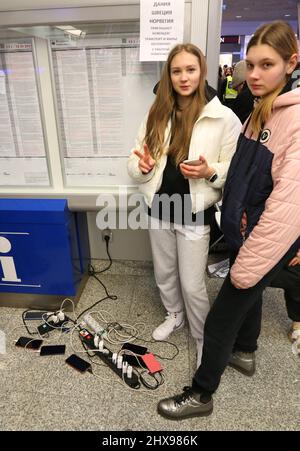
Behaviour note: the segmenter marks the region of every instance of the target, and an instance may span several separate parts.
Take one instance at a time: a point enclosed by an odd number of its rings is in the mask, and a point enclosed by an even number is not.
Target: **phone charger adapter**
[[[65,319],[56,323],[55,324],[52,320],[48,323],[44,323],[37,327],[38,331],[40,335],[43,335],[52,330],[56,329],[60,329],[63,325],[65,323],[69,320],[68,319],[66,316]],[[63,328],[63,331],[66,332],[66,330],[67,329]]]

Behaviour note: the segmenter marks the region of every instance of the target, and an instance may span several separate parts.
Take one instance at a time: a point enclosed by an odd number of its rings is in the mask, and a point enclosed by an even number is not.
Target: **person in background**
[[[295,256],[300,246],[300,88],[289,90],[288,86],[298,58],[298,48],[294,31],[287,22],[277,21],[262,26],[255,33],[248,44],[246,57],[248,85],[253,95],[259,99],[251,116],[245,124],[229,169],[223,196],[221,227],[231,252],[231,268],[207,317],[205,325],[202,361],[194,376],[192,385],[181,394],[161,400],[158,405],[158,412],[165,417],[179,420],[188,417],[210,415],[213,409],[212,394],[217,390],[223,373],[228,363],[249,375],[253,375],[255,370],[255,353],[261,325],[261,301],[263,291]]]
[[[237,92],[232,86],[232,79],[233,69],[230,67],[225,70],[225,77],[221,86],[220,93],[221,99],[222,97],[222,102],[224,105],[229,107],[231,103],[236,98],[238,93]]]
[[[218,74],[218,82],[217,89],[218,97],[221,103],[223,101],[223,97],[222,90],[223,80],[224,80],[222,75],[223,73],[221,65],[219,65]]]
[[[293,73],[291,78],[292,82],[292,88],[300,87],[300,63],[299,61]]]
[[[205,274],[209,244],[210,229],[209,224],[214,213],[214,204],[220,200],[228,169],[235,148],[241,125],[235,114],[220,103],[214,90],[212,96],[206,82],[207,65],[203,54],[194,44],[182,44],[174,47],[171,51],[164,67],[153,104],[147,117],[141,125],[134,148],[129,158],[128,165],[128,173],[139,186],[139,190],[144,196],[147,211],[155,277],[162,301],[167,313],[165,321],[154,330],[153,335],[154,340],[166,340],[171,333],[183,327],[187,315],[192,336],[196,339],[198,362],[201,361],[204,323],[210,307],[205,284]],[[194,165],[184,164],[186,159],[193,160]],[[175,195],[177,202],[173,201]]]
[[[251,113],[254,107],[254,97],[251,92],[246,82],[246,62],[243,60],[236,64],[233,72],[232,81],[232,88],[237,91],[238,95],[237,96],[228,106],[239,118],[242,123],[244,123]]]

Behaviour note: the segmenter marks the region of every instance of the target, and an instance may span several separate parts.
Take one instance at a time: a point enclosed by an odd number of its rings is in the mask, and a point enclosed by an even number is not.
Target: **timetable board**
[[[141,123],[154,100],[153,88],[160,77],[159,62],[139,62],[139,40],[137,36],[128,37],[97,37],[80,40],[75,43],[67,39],[50,39],[57,112],[57,118],[60,140],[60,148],[65,185],[70,186],[129,185],[133,184],[127,173],[126,165],[128,156],[135,143],[135,138]]]
[[[49,186],[50,182],[48,170],[46,146],[43,128],[38,87],[38,71],[43,69],[35,66],[32,39],[23,40],[12,40],[0,41],[0,186]]]

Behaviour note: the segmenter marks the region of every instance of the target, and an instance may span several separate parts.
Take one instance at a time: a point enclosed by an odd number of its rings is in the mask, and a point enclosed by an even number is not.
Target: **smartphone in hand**
[[[192,160],[186,159],[188,160],[184,160],[183,163],[191,166],[198,166],[202,163],[201,162],[198,158],[197,160]]]

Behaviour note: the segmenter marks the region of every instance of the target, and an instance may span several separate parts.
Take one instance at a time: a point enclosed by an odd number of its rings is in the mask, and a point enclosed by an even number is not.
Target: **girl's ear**
[[[287,66],[287,74],[292,74],[298,62],[298,54],[296,53],[291,56]]]

